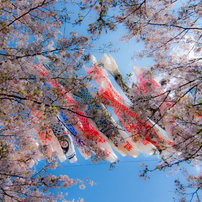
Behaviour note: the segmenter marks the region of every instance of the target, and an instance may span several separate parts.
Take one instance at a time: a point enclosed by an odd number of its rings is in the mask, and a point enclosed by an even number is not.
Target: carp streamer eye
[[[61,146],[64,148],[68,148],[69,144],[68,140],[64,139],[62,140],[61,141]]]

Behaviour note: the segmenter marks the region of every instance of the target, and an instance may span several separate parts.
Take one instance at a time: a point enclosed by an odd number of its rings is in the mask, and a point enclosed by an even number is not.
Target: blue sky
[[[155,167],[160,160],[155,156],[147,156],[142,154],[136,159],[129,157],[122,157],[117,154],[120,161],[115,167],[112,171],[109,171],[109,164],[106,162],[101,162],[97,164],[91,164],[90,161],[85,161],[78,151],[77,152],[78,160],[76,164],[71,164],[67,161],[61,164],[62,168],[58,170],[54,170],[52,173],[57,174],[66,174],[71,178],[85,180],[83,179],[88,178],[96,183],[94,186],[86,185],[86,189],[80,190],[78,185],[77,185],[62,191],[64,192],[68,192],[68,196],[65,197],[66,200],[71,200],[75,197],[75,202],[79,197],[84,198],[85,202],[123,202],[127,201],[146,202],[150,201],[153,202],[168,202],[173,201],[173,197],[176,197],[173,192],[175,188],[174,180],[179,178],[185,182],[185,179],[182,175],[180,171],[176,174],[169,173],[169,170],[165,172],[161,172],[157,171],[150,174],[151,179],[145,182],[142,178],[139,178],[140,165],[142,162],[146,164],[151,168]],[[194,167],[189,170],[193,173],[197,172]]]
[[[123,157],[118,154],[119,162],[112,171],[109,171],[109,164],[106,162],[101,162],[97,164],[91,164],[90,160],[84,160],[77,150],[77,156],[78,160],[76,164],[72,164],[67,160],[61,164],[63,168],[51,172],[57,175],[64,174],[68,175],[71,178],[78,178],[82,180],[88,177],[88,178],[97,183],[93,187],[87,186],[85,190],[80,190],[78,186],[74,186],[62,192],[68,192],[68,196],[64,199],[68,200],[77,199],[80,197],[84,198],[85,202],[123,202],[127,201],[144,202],[168,202],[172,201],[175,196],[173,192],[175,187],[174,182],[175,179],[180,178],[184,179],[180,172],[177,174],[170,174],[169,177],[167,175],[169,171],[165,172],[155,172],[150,175],[151,179],[146,182],[142,179],[139,178],[140,164],[143,163],[148,164],[152,168],[156,166],[159,160],[156,156],[148,156],[145,154],[141,154],[137,159],[127,156]],[[116,61],[121,72],[124,78],[128,74],[133,72],[132,67],[134,65],[140,67],[146,66],[150,67],[154,62],[150,59],[139,60],[135,61],[131,59],[134,50],[139,50],[144,46],[141,44],[134,44],[132,41],[127,44],[119,42],[119,38],[124,34],[125,30],[121,26],[117,32],[109,32],[106,36],[106,34],[101,35],[99,41],[94,42],[95,49],[97,49],[105,43],[112,42],[116,48],[120,48],[120,51],[115,53],[106,53],[112,55]],[[66,27],[66,37],[71,30],[78,32],[78,35],[86,35],[86,23],[81,27],[72,27],[68,24]],[[123,97],[123,93],[111,77],[112,84]],[[95,53],[92,49],[92,54],[94,54],[97,60],[101,60],[103,53]],[[191,172],[196,172],[196,168],[190,168]],[[76,10],[74,6],[71,9]],[[115,120],[118,119],[114,116]],[[64,29],[61,30],[63,33]]]

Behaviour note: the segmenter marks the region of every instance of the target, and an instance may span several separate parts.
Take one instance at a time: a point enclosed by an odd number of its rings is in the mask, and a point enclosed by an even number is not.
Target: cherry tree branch
[[[0,31],[4,30],[7,26],[8,27],[14,23],[18,20],[20,19],[31,12],[32,11],[39,8],[40,7],[44,5],[46,0],[44,0],[42,3],[36,6],[31,8],[26,12],[19,16],[20,17],[14,18],[16,19],[12,21],[1,28]],[[45,3],[47,4],[51,2],[51,1],[47,2]]]
[[[157,26],[158,26],[173,27],[185,30],[202,30],[202,28],[192,27],[185,27],[177,25],[162,23],[163,24],[159,23],[152,23],[148,22],[147,24]]]
[[[17,95],[1,94],[0,95],[1,96],[6,96],[4,97],[0,97],[0,99],[8,99],[12,98],[10,99],[14,98],[15,100],[20,99],[18,100],[30,101],[32,102],[40,105],[43,104],[46,106],[44,107],[53,107],[52,105],[46,104],[45,104],[42,102],[28,98],[24,97],[21,97]],[[92,117],[81,114],[80,113],[68,108],[59,106],[60,105],[56,105],[55,107],[63,110],[67,110],[71,112],[80,116],[88,118],[92,118]]]

